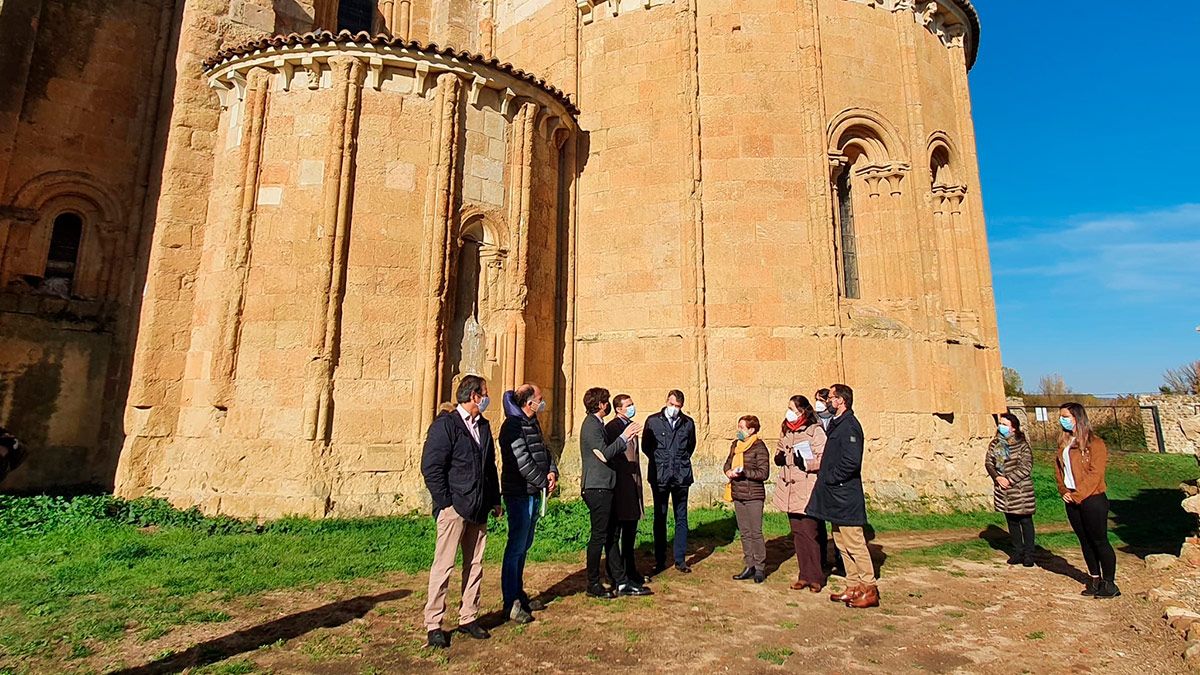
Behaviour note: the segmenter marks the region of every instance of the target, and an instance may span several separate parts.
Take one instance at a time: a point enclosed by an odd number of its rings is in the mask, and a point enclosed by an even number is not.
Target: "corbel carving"
[[[594,7],[594,0],[577,0],[577,7],[583,24],[591,24],[594,19],[593,15]]]
[[[886,185],[890,195],[897,198],[902,194],[901,183],[903,178],[911,169],[909,164],[902,162],[889,162],[882,164],[869,164],[855,170],[855,175],[863,177],[868,187],[868,193],[870,197],[878,197],[882,193],[881,187]]]

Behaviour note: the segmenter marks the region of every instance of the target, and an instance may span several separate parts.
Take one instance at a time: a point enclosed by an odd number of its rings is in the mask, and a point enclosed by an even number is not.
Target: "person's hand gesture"
[[[1011,481],[1004,476],[999,476],[996,481],[999,486],[1004,490],[1010,489],[1012,485]]]
[[[553,493],[557,486],[557,476],[555,472],[550,472],[547,476],[547,490],[549,493]]]
[[[628,441],[641,433],[642,425],[637,422],[631,422],[626,428],[622,434],[626,441]]]

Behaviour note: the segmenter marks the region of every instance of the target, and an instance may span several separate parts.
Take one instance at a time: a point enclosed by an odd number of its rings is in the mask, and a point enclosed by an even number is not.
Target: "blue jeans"
[[[501,583],[505,615],[509,611],[514,603],[528,604],[528,598],[523,585],[523,575],[528,552],[533,543],[536,523],[539,518],[541,495],[529,495],[525,496],[504,496],[509,531],[503,558],[501,574]]]
[[[654,486],[652,490],[654,515],[653,532],[656,564],[659,568],[666,566],[666,529],[668,509],[668,500],[672,503],[675,523],[673,552],[675,565],[685,564],[688,533],[688,515],[687,504],[689,487],[685,486]]]

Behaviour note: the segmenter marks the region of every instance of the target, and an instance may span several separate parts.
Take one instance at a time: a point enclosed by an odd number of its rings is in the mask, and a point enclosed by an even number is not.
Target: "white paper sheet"
[[[794,445],[793,448],[794,453],[796,454],[806,461],[813,461],[814,457],[812,451],[810,442],[806,441],[803,441]]]

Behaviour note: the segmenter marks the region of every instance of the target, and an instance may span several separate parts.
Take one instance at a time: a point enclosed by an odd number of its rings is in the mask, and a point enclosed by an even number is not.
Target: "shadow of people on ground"
[[[730,512],[728,516],[704,523],[690,530],[688,539],[692,552],[691,556],[687,561],[688,565],[694,566],[703,561],[715,553],[717,548],[728,545],[734,541],[738,531],[735,516]],[[668,544],[668,552],[671,546],[670,540]],[[649,543],[652,552],[653,543]]]
[[[1195,531],[1195,518],[1183,510],[1181,502],[1185,495],[1181,490],[1174,488],[1141,489],[1130,499],[1110,501],[1111,530],[1126,544],[1120,550],[1143,558],[1149,554],[1164,553],[1178,556],[1183,540]]]
[[[1034,558],[1035,565],[1044,570],[1067,577],[1083,584],[1087,583],[1089,578],[1086,572],[1077,568],[1063,557],[1045,548],[1035,545]],[[989,525],[978,535],[994,550],[1010,555],[1014,552],[1010,532],[996,525]]]
[[[869,523],[864,528],[864,535],[873,565],[875,577],[879,578],[883,568],[886,563],[888,556],[884,550],[882,545],[873,543],[876,538],[876,532]],[[830,540],[833,540],[831,535]]]
[[[186,668],[208,665],[244,653],[252,651],[280,640],[288,640],[298,637],[316,629],[337,627],[366,614],[379,603],[405,598],[412,593],[408,590],[396,590],[370,596],[361,596],[324,605],[251,627],[195,645],[183,652],[165,657],[141,666],[115,671],[114,675],[153,675],[178,672]]]
[[[765,573],[768,578],[789,560],[795,558],[794,538],[789,534],[767,541],[766,548],[766,554]]]

